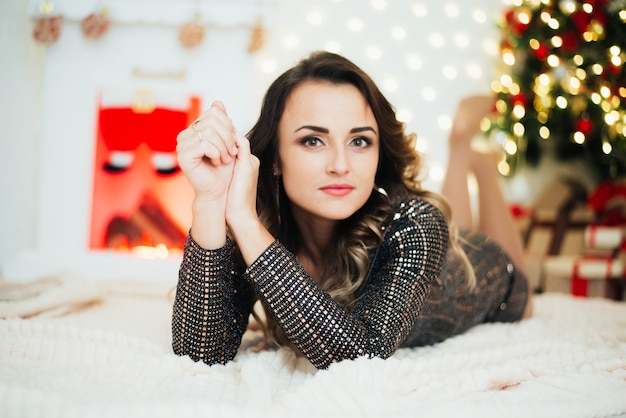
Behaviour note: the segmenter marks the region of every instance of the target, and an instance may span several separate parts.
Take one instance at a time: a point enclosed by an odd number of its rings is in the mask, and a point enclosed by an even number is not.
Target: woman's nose
[[[331,151],[328,166],[328,172],[336,174],[344,174],[348,172],[350,166],[349,162],[349,158],[347,154],[345,149],[341,148],[337,148],[332,150]]]

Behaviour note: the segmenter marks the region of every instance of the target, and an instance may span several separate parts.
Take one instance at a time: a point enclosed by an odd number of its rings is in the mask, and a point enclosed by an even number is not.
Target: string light
[[[389,78],[383,81],[383,89],[388,93],[393,93],[397,91],[399,87],[399,85],[398,81],[392,78]]]
[[[335,53],[340,53],[342,48],[341,49],[341,44],[337,41],[333,40],[329,40],[325,45],[325,50]]]
[[[407,30],[404,27],[400,26],[394,26],[391,30],[391,34],[393,38],[400,41],[406,39],[408,34]]]
[[[275,60],[271,59],[265,59],[262,61],[261,68],[262,72],[267,74],[271,74],[275,72],[277,67],[277,64]]]
[[[421,149],[428,148],[428,127],[443,131],[450,130],[453,108],[449,102],[455,99],[450,92],[473,88],[482,82],[485,88],[496,83],[484,76],[491,67],[490,60],[483,57],[498,57],[499,43],[496,36],[485,35],[475,30],[477,25],[491,26],[491,11],[455,0],[447,0],[438,4],[415,0],[407,3],[384,0],[369,0],[363,10],[355,12],[347,2],[329,0],[327,5],[318,4],[314,7],[301,4],[300,21],[290,22],[292,26],[280,33],[282,25],[273,28],[271,46],[278,46],[282,50],[259,55],[257,61],[260,71],[273,79],[278,71],[291,65],[295,53],[322,48],[332,52],[344,53],[349,50],[349,56],[368,70],[397,109],[397,118],[407,124],[408,131],[416,131],[420,136],[418,143]],[[519,92],[521,87],[510,79],[506,85],[506,92]],[[437,26],[424,25],[435,19],[448,21],[450,30],[443,30],[445,22]],[[434,121],[423,111],[417,112],[421,105],[438,114]],[[515,54],[509,56],[511,66],[516,65]],[[436,155],[431,155],[429,164],[437,164]],[[470,55],[461,50],[475,48]],[[468,15],[472,18],[461,21],[459,17]],[[401,65],[392,65],[399,56]],[[422,84],[425,79],[431,80],[433,84]],[[477,57],[474,61],[467,60],[467,56]],[[442,103],[446,103],[446,109],[438,108]],[[447,83],[445,89],[436,83]],[[446,149],[437,141],[437,148]],[[461,83],[457,89],[452,83]],[[521,19],[531,19],[529,14]],[[397,12],[404,7],[404,14]],[[370,27],[377,29],[375,34]]]
[[[516,104],[513,109],[512,114],[517,120],[518,120],[522,119],[525,115],[526,112],[524,106],[520,104]]]
[[[450,116],[446,115],[440,115],[437,119],[437,124],[438,126],[441,130],[446,131],[451,128],[452,122]]]
[[[423,65],[423,61],[420,56],[414,53],[410,53],[410,54],[405,55],[405,61],[407,65],[408,68],[414,71],[420,70],[421,69]]]
[[[601,148],[603,154],[611,158],[596,159],[592,164],[604,164],[604,175],[626,175],[626,122],[624,74],[622,69],[625,59],[622,31],[625,13],[619,6],[620,1],[604,3],[590,1],[564,0],[511,0],[512,6],[505,14],[501,28],[504,34],[500,50],[501,70],[497,79],[491,82],[491,88],[498,96],[496,103],[497,114],[483,131],[502,132],[509,138],[501,144],[507,156],[500,166],[500,172],[513,174],[518,160],[517,153],[525,149],[526,141],[557,142],[563,138],[584,148],[587,155]],[[518,145],[517,150],[510,146],[511,142]],[[598,145],[590,146],[594,140]],[[607,39],[610,33],[614,39]],[[572,49],[577,49],[571,56]]]
[[[396,115],[397,119],[402,122],[407,123],[411,122],[413,118],[413,115],[411,110],[406,108],[402,108],[397,110]]]
[[[566,98],[562,96],[558,96],[556,99],[556,104],[559,108],[564,109],[566,109],[568,105],[568,102]]]
[[[548,56],[547,61],[548,65],[554,68],[558,67],[560,64],[560,58],[556,55],[553,54]]]
[[[300,41],[299,37],[293,34],[289,34],[283,38],[283,43],[287,49],[293,49],[295,48],[299,45]]]
[[[459,33],[454,36],[454,43],[459,47],[464,48],[468,46],[470,42],[468,36],[464,33]]]
[[[456,67],[452,65],[445,65],[442,70],[442,72],[445,78],[449,80],[453,80],[456,79],[458,75],[458,71]]]
[[[474,10],[472,13],[472,17],[474,21],[480,24],[486,23],[487,21],[487,16],[485,12],[481,10]]]
[[[347,27],[352,31],[357,32],[361,31],[363,29],[364,25],[363,21],[357,18],[350,18],[347,23]]]
[[[369,59],[374,60],[379,60],[382,56],[382,50],[380,47],[376,46],[369,46],[366,50],[366,55]]]
[[[518,149],[517,145],[515,141],[509,139],[509,140],[506,141],[503,148],[504,148],[505,152],[511,155],[513,155],[517,153]]]
[[[564,14],[569,15],[575,12],[576,10],[576,3],[572,0],[562,0],[559,2],[559,6]]]
[[[482,78],[483,74],[483,71],[482,66],[475,63],[468,63],[467,65],[466,72],[469,78],[474,79],[478,79]]]
[[[387,7],[387,0],[371,0],[371,5],[374,10],[378,11],[382,11],[386,9]]]
[[[310,12],[307,16],[306,20],[308,21],[306,22],[312,25],[318,25],[322,23],[323,21],[323,17],[321,13],[317,12]]]
[[[434,101],[437,97],[437,92],[434,88],[429,86],[422,89],[421,95],[424,100],[430,102]]]
[[[573,138],[574,142],[580,145],[584,143],[586,138],[584,134],[582,132],[578,131],[577,131],[573,134]]]
[[[424,4],[420,3],[416,3],[412,8],[413,13],[418,17],[422,18],[427,16],[428,15],[428,11],[427,7]]]
[[[433,32],[428,35],[428,40],[431,46],[435,47],[436,48],[440,48],[444,46],[445,44],[445,38],[442,34],[437,32]]]
[[[449,3],[444,6],[444,11],[447,16],[451,18],[456,18],[460,15],[460,11],[458,5],[454,3]]]
[[[508,66],[512,66],[515,65],[516,60],[514,55],[512,51],[508,49],[507,49],[503,51],[502,55],[502,59],[504,63]]]

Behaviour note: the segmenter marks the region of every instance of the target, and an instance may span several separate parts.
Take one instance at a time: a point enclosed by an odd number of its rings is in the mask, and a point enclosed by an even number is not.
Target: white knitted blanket
[[[170,346],[170,325],[171,305],[161,290],[146,292],[110,291],[101,291],[101,303],[71,314],[34,316],[29,319],[9,318],[0,321],[0,416],[5,417],[275,417],[534,417],[603,417],[626,414],[626,304],[599,299],[576,299],[565,295],[547,294],[536,297],[534,318],[515,324],[486,324],[435,346],[401,350],[388,360],[362,359],[339,363],[324,371],[317,371],[305,360],[294,356],[285,350],[256,352],[244,347],[232,363],[210,367],[173,355]],[[257,337],[250,333],[245,340],[246,347]]]

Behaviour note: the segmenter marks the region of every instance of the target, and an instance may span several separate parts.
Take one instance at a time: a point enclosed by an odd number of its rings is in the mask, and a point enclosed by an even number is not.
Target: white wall
[[[276,4],[270,44],[259,54],[259,86],[265,87],[282,71],[312,50],[321,49],[335,50],[351,59],[368,71],[406,122],[409,130],[418,134],[418,148],[426,153],[431,176],[424,186],[438,191],[447,155],[447,132],[456,104],[461,97],[474,93],[490,93],[490,83],[496,75],[499,35],[496,23],[504,8],[502,0],[350,0],[280,1]]]
[[[98,98],[101,92],[146,89],[159,93],[199,94],[206,103],[216,99],[224,100],[235,123],[249,126],[257,111],[253,107],[253,56],[247,52],[251,26],[256,22],[258,11],[254,0],[240,0],[226,3],[213,0],[202,3],[202,23],[208,25],[204,41],[194,49],[186,49],[179,43],[178,32],[181,25],[193,17],[193,1],[174,3],[164,0],[150,2],[151,9],[132,6],[146,2],[109,1],[113,23],[108,33],[99,40],[89,40],[81,33],[80,20],[96,7],[98,1],[60,0],[55,2],[55,10],[63,14],[65,19],[60,39],[49,47],[31,46],[38,51],[45,50],[45,62],[32,63],[21,56],[19,48],[7,53],[7,62],[20,62],[14,72],[21,77],[2,76],[3,83],[16,91],[10,96],[25,100],[9,100],[2,106],[12,110],[8,117],[16,132],[8,132],[13,137],[26,136],[25,132],[37,142],[37,147],[16,146],[20,139],[3,138],[3,147],[11,141],[10,147],[4,155],[18,154],[24,162],[16,159],[4,177],[9,198],[3,199],[4,222],[8,231],[3,236],[3,271],[7,277],[26,276],[77,268],[98,270],[116,261],[108,258],[97,263],[88,250],[91,193]],[[6,36],[7,41],[13,37],[32,46],[31,16],[38,2],[32,0],[28,6],[23,1],[19,9],[7,10],[7,21],[22,22],[20,36]],[[28,236],[28,240],[13,242],[13,236]],[[172,73],[183,73],[183,77],[167,77]],[[28,87],[27,92],[32,98],[21,92]],[[31,134],[33,127],[41,128]]]
[[[45,49],[35,44],[31,36],[31,23],[27,18],[28,0],[23,0],[0,1],[0,141],[0,265],[6,260],[14,256],[21,250],[35,245],[38,183],[39,139],[41,123],[43,65],[45,57]]]
[[[489,91],[489,83],[495,74],[497,39],[496,20],[502,11],[502,0],[447,1],[429,0],[276,0],[268,1],[241,0],[220,3],[244,7],[238,11],[216,8],[217,0],[171,2],[166,0],[151,0],[148,13],[143,0],[108,0],[115,23],[100,41],[87,41],[80,32],[79,20],[100,3],[94,0],[59,0],[53,3],[66,17],[60,41],[46,48],[32,42],[30,19],[37,1],[13,0],[0,2],[0,62],[0,81],[3,93],[0,97],[2,127],[0,140],[1,172],[0,265],[8,265],[19,253],[34,252],[71,263],[75,254],[86,250],[92,152],[96,94],[105,86],[203,91],[207,101],[217,98],[225,101],[242,132],[251,127],[265,87],[281,72],[314,49],[332,49],[345,55],[370,72],[406,121],[409,129],[419,134],[419,148],[427,154],[431,175],[425,186],[438,189],[447,153],[446,134],[456,102],[466,94]],[[177,31],[195,3],[204,7],[206,19],[217,19],[219,26],[208,30],[206,40],[197,48],[187,51],[177,41]],[[252,11],[244,5],[264,5],[268,36],[265,48],[255,56],[245,52],[250,32],[232,24]],[[133,68],[154,72],[185,71],[184,80],[134,78]]]

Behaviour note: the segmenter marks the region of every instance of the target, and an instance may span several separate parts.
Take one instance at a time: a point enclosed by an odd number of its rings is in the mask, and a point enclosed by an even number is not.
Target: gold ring
[[[199,119],[195,120],[192,124],[192,129],[195,131],[193,132],[198,132],[197,128],[197,124],[198,124],[200,120]]]

